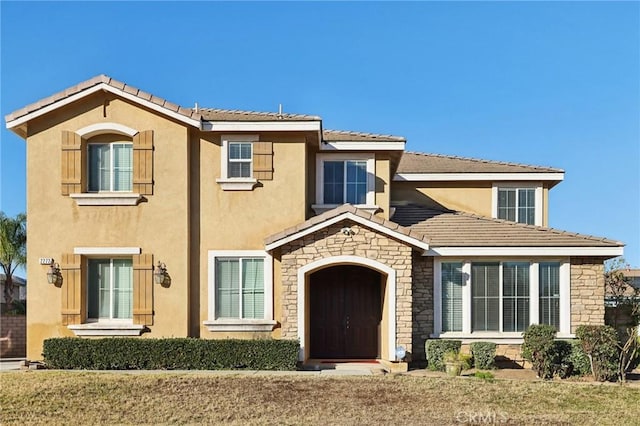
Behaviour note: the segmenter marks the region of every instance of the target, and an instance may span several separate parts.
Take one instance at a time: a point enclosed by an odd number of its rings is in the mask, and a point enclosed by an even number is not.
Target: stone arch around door
[[[309,346],[310,339],[309,332],[310,322],[308,293],[311,275],[316,272],[331,267],[348,265],[364,267],[379,273],[382,278],[380,285],[384,284],[384,294],[382,298],[381,308],[382,312],[380,339],[380,357],[384,359],[393,360],[395,356],[396,336],[396,271],[391,267],[378,261],[358,256],[344,255],[324,258],[310,263],[299,268],[297,274],[297,305],[298,321],[297,328],[301,349],[300,358],[302,362],[310,357]]]

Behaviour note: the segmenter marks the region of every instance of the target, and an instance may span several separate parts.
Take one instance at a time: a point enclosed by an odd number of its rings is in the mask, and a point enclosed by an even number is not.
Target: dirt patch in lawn
[[[410,425],[491,422],[518,424],[634,424],[640,415],[640,389],[623,386],[598,386],[522,380],[495,380],[491,382],[469,378],[402,376],[325,377],[316,374],[280,375],[245,375],[197,373],[160,373],[150,374],[33,371],[0,374],[0,419],[3,424],[70,423],[129,424],[204,423],[254,424],[399,424]]]

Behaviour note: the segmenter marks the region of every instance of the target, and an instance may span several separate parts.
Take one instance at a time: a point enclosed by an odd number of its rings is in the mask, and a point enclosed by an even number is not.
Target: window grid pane
[[[499,263],[473,263],[472,268],[472,331],[499,331]]]
[[[532,225],[535,224],[535,189],[518,189],[518,222]]]
[[[559,315],[560,295],[559,277],[560,263],[541,263],[539,267],[539,323],[553,325],[558,331],[560,327]]]
[[[94,192],[107,191],[131,191],[133,178],[133,152],[132,143],[120,143],[100,144],[88,144],[88,190]]]
[[[524,331],[529,324],[529,263],[519,262],[505,262],[503,265],[503,332],[509,332]]]
[[[252,143],[241,142],[243,143],[229,143],[228,148],[228,177],[233,178],[247,178],[251,177],[252,149]]]
[[[216,259],[215,269],[216,279],[216,317],[221,318],[239,318],[239,263],[238,259]]]
[[[443,263],[441,271],[442,295],[442,332],[449,332],[462,331],[462,290],[463,284],[462,263]]]
[[[113,144],[113,160],[114,165],[113,169],[114,179],[114,191],[132,191],[133,160],[133,152],[131,144]]]
[[[516,221],[516,189],[498,189],[498,218],[511,221]]]
[[[323,184],[324,190],[324,204],[343,204],[344,200],[344,161],[325,161],[323,165],[324,180]]]
[[[353,204],[366,204],[367,180],[366,161],[346,161],[346,202]]]

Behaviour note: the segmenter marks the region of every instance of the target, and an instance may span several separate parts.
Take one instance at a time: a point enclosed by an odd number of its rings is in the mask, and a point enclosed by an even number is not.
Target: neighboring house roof
[[[398,175],[425,175],[426,180],[428,175],[441,174],[448,174],[453,175],[462,173],[467,174],[540,174],[540,179],[562,180],[564,172],[562,169],[528,165],[513,163],[443,155],[412,152],[405,152],[402,157],[397,172]],[[397,179],[395,180],[412,180],[411,178],[407,179]]]
[[[620,251],[623,243],[603,238],[562,231],[550,228],[523,224],[456,211],[444,211],[431,209],[417,205],[397,205],[392,220],[402,226],[425,235],[429,240],[432,249],[439,247],[467,247],[471,248],[504,247],[507,253],[511,250],[514,255],[520,252],[516,248],[547,248],[549,254],[562,254],[571,255],[588,254],[609,256]],[[563,250],[550,250],[557,247]],[[483,253],[478,250],[478,255]],[[590,250],[579,250],[582,248]]]
[[[398,136],[350,131],[334,130],[323,130],[323,141],[328,142],[348,141],[349,142],[405,142],[406,140],[404,137]]]
[[[630,284],[634,287],[638,289],[640,289],[640,269],[624,269],[620,271],[627,277],[630,278]]]
[[[14,275],[12,278],[13,284],[17,286],[26,286],[27,283],[25,279]],[[0,282],[3,286],[4,285],[5,279],[5,274],[1,273],[0,274]]]
[[[266,249],[271,250],[290,242],[344,220],[350,220],[407,243],[412,246],[426,250],[429,248],[429,239],[424,235],[401,226],[396,223],[389,221],[357,208],[349,204],[345,204],[334,209],[325,212],[301,223],[294,227],[288,228],[283,231],[265,238]]]

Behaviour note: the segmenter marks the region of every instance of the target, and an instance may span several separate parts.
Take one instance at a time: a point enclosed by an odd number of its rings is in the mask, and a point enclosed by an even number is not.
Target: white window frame
[[[329,154],[324,153],[320,154],[316,154],[316,204],[312,205],[312,209],[318,214],[339,206],[338,204],[324,204],[324,161],[366,161],[367,182],[366,203],[355,205],[357,208],[369,211],[373,213],[379,209],[375,202],[375,155],[372,153],[351,153]]]
[[[66,327],[77,336],[140,336],[145,329],[145,325],[133,324],[133,319],[119,319],[109,320],[87,319],[84,324],[77,324],[69,325]],[[133,255],[138,255],[142,251],[140,247],[75,247],[73,251],[75,255],[80,255],[84,257],[81,261],[86,262],[88,258],[132,258]],[[86,272],[83,278],[84,282],[88,287],[88,268],[86,268]],[[87,290],[86,295],[86,302],[88,307],[89,300],[88,299],[89,295]]]
[[[259,134],[247,134],[243,135],[237,134],[231,135],[221,135],[221,148],[220,163],[221,177],[215,180],[223,190],[231,190],[235,191],[242,190],[253,190],[258,181],[253,176],[253,157],[251,160],[251,177],[237,177],[233,178],[228,176],[229,148],[230,143],[252,143],[259,141]],[[253,145],[252,147],[252,157],[253,155]]]
[[[253,332],[258,331],[270,332],[276,323],[273,319],[273,261],[272,257],[268,252],[261,250],[210,250],[208,254],[208,320],[203,321],[203,325],[210,331],[214,332],[218,331],[233,332],[249,331]],[[264,319],[225,318],[216,318],[216,274],[216,270],[215,266],[217,258],[260,258],[264,259]]]
[[[133,324],[133,262],[131,256],[108,256],[93,256],[87,258],[87,267],[85,276],[87,285],[86,297],[87,309],[89,305],[89,271],[88,262],[91,260],[109,260],[110,264],[110,279],[109,285],[110,297],[109,318],[87,318],[87,322],[114,324],[120,323],[121,324]],[[113,318],[113,300],[114,284],[113,261],[117,259],[124,259],[131,260],[132,276],[132,296],[131,300],[132,304],[132,314],[131,318]],[[88,308],[87,310],[87,315],[88,317]]]
[[[499,328],[503,330],[502,264],[506,262],[526,262],[530,263],[529,284],[529,324],[539,324],[539,262],[556,262],[560,264],[560,329],[557,334],[557,338],[572,338],[576,337],[571,333],[571,313],[570,290],[571,285],[570,272],[570,258],[477,258],[434,258],[434,298],[433,302],[434,314],[434,333],[429,337],[436,338],[451,338],[462,339],[463,343],[481,340],[486,340],[506,344],[510,343],[519,344],[523,341],[521,332],[498,332],[472,331],[472,314],[471,265],[475,262],[495,262],[500,263],[500,281]],[[461,262],[463,274],[463,289],[462,293],[463,305],[462,332],[442,332],[442,286],[441,279],[442,263]]]
[[[513,190],[524,189],[535,189],[535,206],[534,225],[539,226],[543,226],[543,214],[544,210],[543,205],[543,189],[542,182],[502,182],[500,183],[492,183],[492,218],[498,218],[498,195],[499,189],[509,189]],[[516,200],[516,221],[517,223],[518,205]]]
[[[110,194],[112,193],[119,194],[123,193],[128,194],[132,193],[133,189],[133,177],[134,171],[133,158],[131,164],[131,189],[127,190],[114,190],[114,181],[115,177],[114,168],[114,145],[128,145],[131,149],[131,155],[133,156],[133,143],[129,141],[114,141],[110,142],[88,142],[86,153],[87,159],[87,169],[86,173],[87,183],[87,191],[90,193],[95,194],[99,193],[102,194]],[[90,159],[90,152],[91,146],[99,146],[102,145],[109,145],[110,165],[110,171],[109,175],[110,179],[108,190],[93,190],[89,188],[91,176],[92,165]]]

